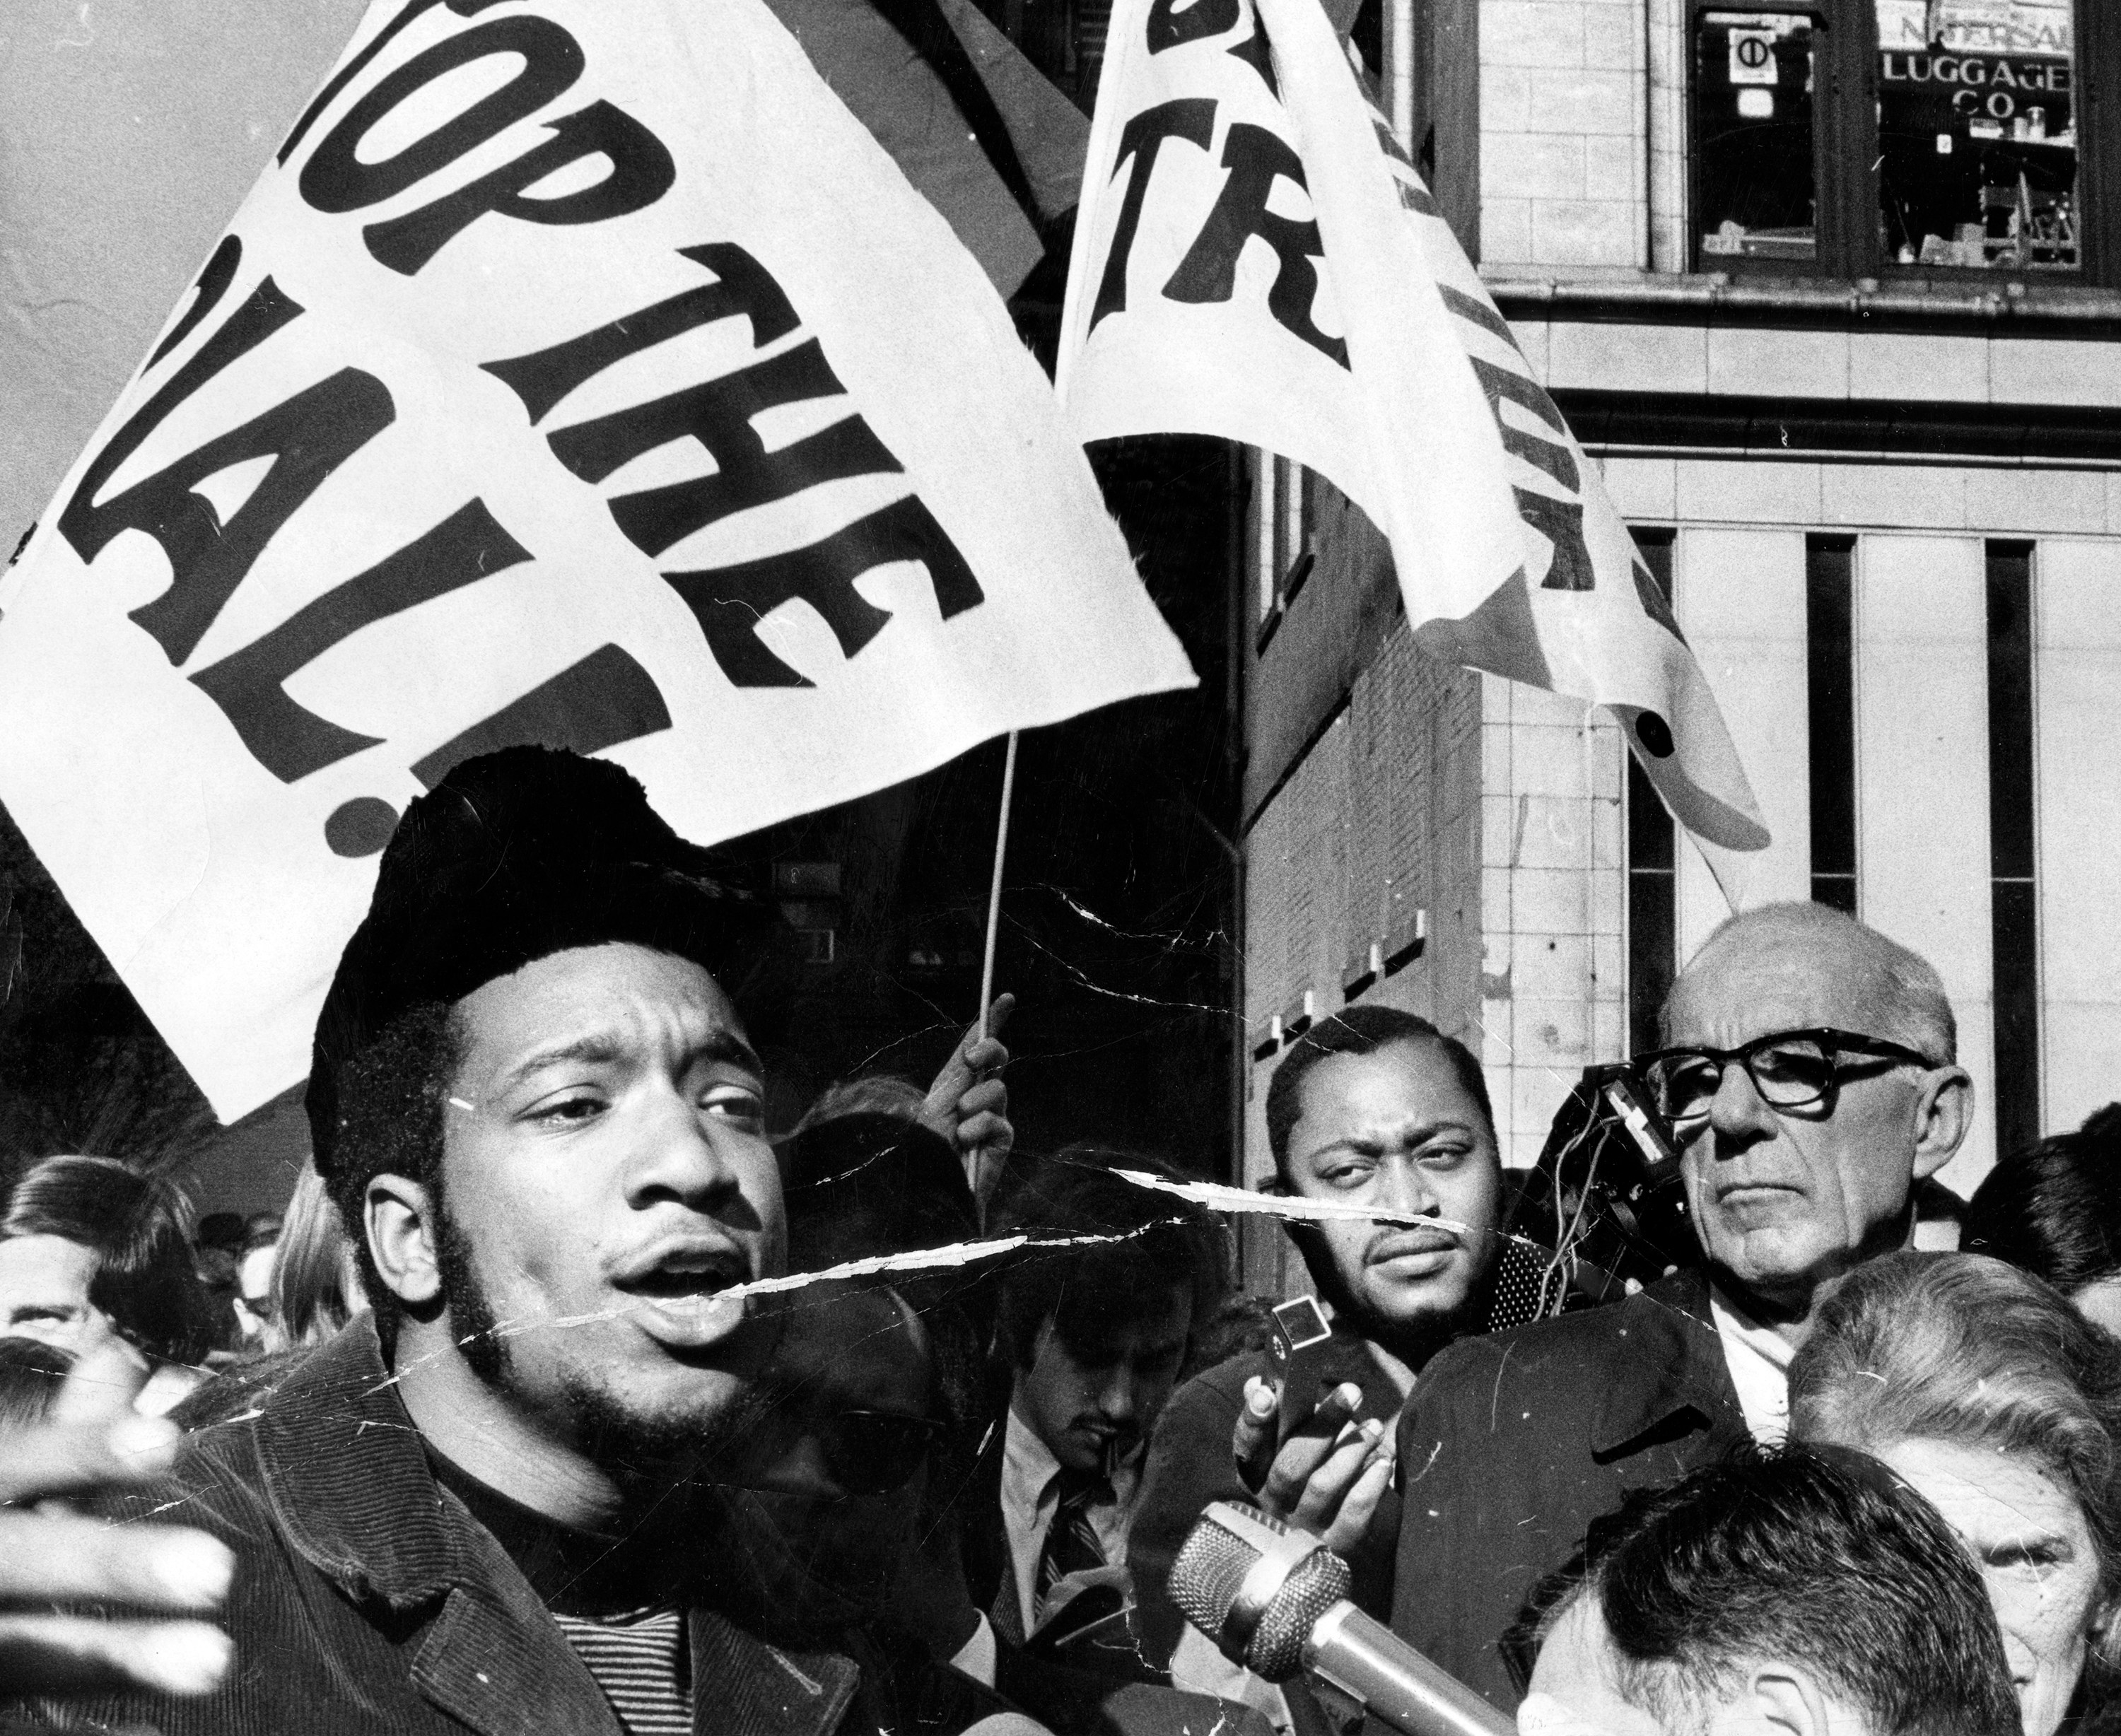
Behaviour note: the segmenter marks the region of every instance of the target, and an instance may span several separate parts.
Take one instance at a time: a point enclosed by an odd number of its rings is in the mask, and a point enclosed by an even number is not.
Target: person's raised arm
[[[235,1558],[226,1546],[203,1532],[170,1525],[116,1524],[67,1510],[63,1501],[143,1482],[169,1470],[180,1435],[175,1424],[131,1410],[143,1372],[120,1352],[97,1352],[83,1357],[70,1373],[49,1422],[0,1436],[0,1696],[78,1696],[140,1688],[175,1694],[205,1693],[223,1679],[233,1656],[228,1636],[201,1617],[220,1608],[231,1586]],[[52,1605],[74,1603],[111,1604],[138,1613],[110,1617],[52,1613]]]

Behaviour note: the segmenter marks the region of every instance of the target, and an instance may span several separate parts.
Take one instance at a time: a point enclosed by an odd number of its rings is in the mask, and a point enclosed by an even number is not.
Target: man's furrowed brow
[[[1472,1124],[1452,1118],[1444,1118],[1424,1124],[1419,1124],[1397,1130],[1397,1136],[1404,1143],[1424,1144],[1435,1138],[1453,1134],[1469,1138],[1476,1137],[1478,1130]]]
[[[714,1031],[692,1050],[690,1059],[696,1063],[702,1062],[737,1067],[762,1078],[765,1072],[760,1058],[746,1040],[734,1031],[723,1027]]]
[[[538,1050],[508,1070],[498,1084],[505,1091],[552,1066],[573,1064],[595,1066],[623,1063],[633,1055],[633,1047],[614,1033],[590,1033]],[[687,1065],[719,1064],[738,1068],[763,1078],[763,1067],[758,1054],[741,1036],[726,1028],[717,1028],[688,1047],[683,1056]]]
[[[1314,1148],[1305,1155],[1308,1160],[1315,1160],[1343,1150],[1371,1157],[1404,1146],[1418,1146],[1448,1133],[1474,1137],[1476,1130],[1469,1124],[1452,1119],[1442,1119],[1433,1122],[1409,1124],[1403,1123],[1380,1124],[1364,1127]]]
[[[549,1067],[574,1063],[593,1065],[608,1064],[623,1058],[624,1046],[615,1036],[604,1033],[586,1035],[538,1050],[507,1070],[498,1082],[499,1088],[507,1090]]]
[[[1376,1155],[1381,1149],[1380,1143],[1366,1133],[1341,1136],[1311,1148],[1302,1154],[1303,1161],[1314,1161],[1345,1152],[1364,1155]]]

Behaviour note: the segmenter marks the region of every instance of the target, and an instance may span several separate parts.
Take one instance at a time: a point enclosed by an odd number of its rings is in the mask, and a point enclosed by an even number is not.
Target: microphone
[[[1317,1538],[1284,1525],[1250,1506],[1219,1501],[1207,1507],[1174,1562],[1168,1588],[1178,1608],[1233,1660],[1268,1681],[1280,1683],[1307,1669],[1405,1736],[1516,1736],[1515,1723],[1350,1602],[1350,1569]]]

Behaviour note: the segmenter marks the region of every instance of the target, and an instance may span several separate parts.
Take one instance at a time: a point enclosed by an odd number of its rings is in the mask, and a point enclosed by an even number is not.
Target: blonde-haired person
[[[1858,1448],[1882,1460],[1942,1512],[1975,1556],[2003,1636],[2026,1736],[2052,1736],[2067,1722],[2081,1726],[2091,1702],[2108,1699],[2117,1680],[2114,1613],[2121,1575],[2121,1346],[2086,1322],[2059,1293],[2038,1279],[1987,1256],[1908,1251],[1886,1255],[1859,1267],[1823,1307],[1790,1369],[1792,1439]]]
[[[267,1347],[274,1350],[308,1348],[325,1342],[367,1306],[361,1282],[358,1259],[313,1161],[305,1161],[287,1210],[270,1278],[271,1318],[267,1325]]]

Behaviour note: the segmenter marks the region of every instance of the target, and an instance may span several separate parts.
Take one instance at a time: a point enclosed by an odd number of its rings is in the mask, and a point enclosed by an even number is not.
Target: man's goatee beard
[[[716,1469],[771,1410],[772,1403],[753,1383],[704,1414],[645,1416],[631,1410],[585,1371],[569,1370],[562,1376],[559,1411],[551,1420],[566,1429],[578,1450],[624,1487],[659,1495],[681,1485],[707,1486],[726,1479]],[[552,1403],[533,1400],[517,1387],[512,1347],[477,1271],[468,1244],[445,1200],[438,1202],[436,1252],[438,1272],[453,1333],[473,1375],[522,1407],[550,1412]]]

